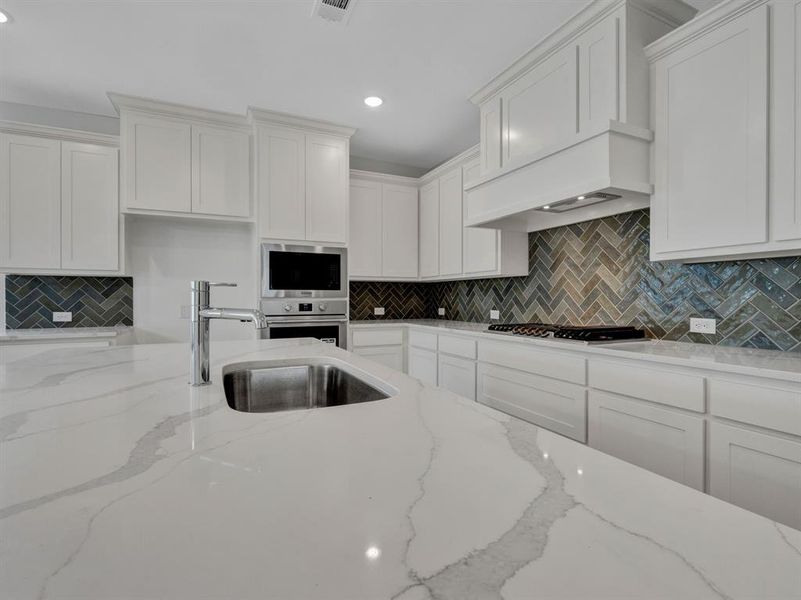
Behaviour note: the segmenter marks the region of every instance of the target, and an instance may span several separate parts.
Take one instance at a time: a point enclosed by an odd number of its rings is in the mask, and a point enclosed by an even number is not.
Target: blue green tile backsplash
[[[801,257],[684,265],[649,261],[649,211],[643,210],[529,234],[530,274],[524,277],[433,283],[396,283],[352,282],[350,288],[350,319],[397,318],[437,318],[437,307],[445,307],[447,319],[487,323],[490,308],[500,309],[502,322],[535,321],[572,324],[632,324],[644,327],[652,338],[770,349],[801,351]],[[716,335],[689,333],[689,318],[695,316],[718,319]],[[371,315],[373,306],[385,306],[385,317]]]
[[[123,325],[133,326],[133,283],[131,278],[120,277],[47,276],[7,275],[6,280],[6,325],[8,329],[54,328],[61,327],[103,327]],[[53,323],[52,312],[72,312],[72,322]]]

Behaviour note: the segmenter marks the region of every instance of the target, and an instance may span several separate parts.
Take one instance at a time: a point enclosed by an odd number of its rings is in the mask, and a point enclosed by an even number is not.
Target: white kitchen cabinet
[[[120,224],[118,178],[118,149],[112,147],[71,142],[61,142],[61,269],[72,270],[117,271],[120,266]]]
[[[304,240],[306,235],[305,146],[305,137],[304,132],[289,128],[257,125],[255,129],[256,143],[256,192],[258,211],[259,237],[269,239]]]
[[[421,278],[436,277],[440,272],[439,262],[440,258],[439,247],[439,220],[440,216],[439,201],[439,180],[437,179],[425,185],[420,189],[419,222],[419,273]]]
[[[769,64],[768,6],[764,5],[723,23],[662,56],[653,62],[655,191],[652,200],[651,259],[716,257],[729,254],[732,247],[751,247],[756,250],[768,242],[768,88]]]
[[[380,277],[382,273],[382,184],[378,182],[352,178],[350,184],[350,205],[349,212],[350,226],[350,236],[348,253],[349,267],[349,274],[351,278],[367,277]]]
[[[463,242],[462,236],[463,230],[462,205],[462,170],[460,166],[439,177],[439,275],[444,277],[462,274],[463,268],[462,260]]]
[[[709,491],[712,495],[792,527],[801,529],[801,442],[712,421],[710,425],[709,462]]]
[[[476,364],[475,360],[450,355],[440,352],[438,356],[438,382],[439,386],[471,400],[476,400]]]
[[[56,269],[60,268],[61,242],[60,189],[61,185],[61,146],[58,140],[32,136],[0,133],[0,267],[7,269]]]
[[[436,351],[410,346],[408,350],[408,374],[418,379],[424,383],[436,386],[438,383],[438,363]]]
[[[306,220],[305,241],[346,244],[348,236],[348,199],[349,167],[348,140],[340,137],[318,134],[307,134],[305,142],[306,146]]]
[[[349,350],[359,355],[364,356],[389,367],[400,371],[404,371],[404,331],[400,328],[382,328],[375,329],[362,328],[350,330]]]
[[[350,227],[349,255],[350,277],[357,279],[383,279],[416,280],[418,275],[418,191],[415,180],[404,178],[358,171],[353,171],[350,186]]]
[[[197,213],[246,217],[251,216],[250,170],[250,137],[248,132],[208,125],[192,125],[192,187],[191,212]]]
[[[496,272],[499,267],[499,242],[500,232],[494,229],[475,227],[464,227],[463,270],[466,275],[472,275]],[[466,184],[473,180],[478,178],[480,169],[480,161],[477,157],[463,166],[463,182]],[[511,232],[507,237],[519,236],[522,234]]]
[[[403,371],[403,346],[391,347],[356,347],[351,350],[356,354],[368,358],[378,363],[399,371]]]
[[[588,444],[594,448],[699,490],[704,491],[704,418],[595,390],[590,390],[588,401]]]

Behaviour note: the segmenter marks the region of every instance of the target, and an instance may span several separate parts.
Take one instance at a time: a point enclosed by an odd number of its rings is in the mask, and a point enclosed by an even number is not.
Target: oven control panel
[[[342,316],[347,315],[348,307],[348,301],[344,299],[308,300],[306,299],[273,299],[263,298],[261,302],[261,309],[264,314],[268,316],[273,316],[282,315],[287,316],[296,315],[300,316],[317,315],[321,315]]]

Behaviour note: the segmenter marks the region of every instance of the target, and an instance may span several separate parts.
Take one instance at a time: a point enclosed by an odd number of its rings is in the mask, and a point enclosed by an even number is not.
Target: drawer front
[[[403,351],[402,347],[364,347],[352,349],[354,353],[396,370],[403,371]]]
[[[437,349],[437,334],[428,332],[411,329],[409,332],[409,345],[416,347],[436,351]]]
[[[587,442],[586,428],[587,412],[586,389],[580,386],[528,373],[488,364],[480,364],[478,368],[478,380],[477,401],[547,429],[581,442]]]
[[[439,351],[449,354],[471,359],[476,359],[476,340],[465,338],[446,335],[439,335]]]
[[[590,389],[588,404],[588,443],[591,447],[661,475],[702,491],[704,487],[705,443],[703,418]]]
[[[354,330],[352,334],[353,347],[376,346],[403,345],[403,333],[402,329],[376,329],[374,330]]]
[[[779,387],[714,379],[710,379],[708,383],[710,410],[711,414],[762,427],[801,436],[801,387]]]
[[[698,412],[705,412],[705,378],[701,376],[650,368],[639,364],[623,363],[592,358],[589,362],[589,385],[594,388]]]
[[[529,347],[519,343],[509,343],[482,341],[478,344],[478,355],[479,361],[520,370],[530,373],[582,385],[586,385],[586,359],[581,356],[555,351],[544,351]]]
[[[439,386],[471,400],[476,400],[476,363],[472,360],[440,354],[438,361],[438,378]]]

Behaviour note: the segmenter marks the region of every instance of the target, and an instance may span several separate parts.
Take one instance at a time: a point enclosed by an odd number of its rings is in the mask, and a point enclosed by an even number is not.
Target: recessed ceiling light
[[[579,196],[578,195],[577,200],[582,201],[580,200],[585,200],[585,196]]]
[[[1,11],[0,12],[0,24],[8,22],[9,18],[7,14],[5,12]]]
[[[364,99],[364,103],[369,107],[374,108],[378,107],[383,104],[383,99],[379,97],[375,96],[369,96]]]
[[[542,207],[544,211],[545,210],[549,210],[550,209],[550,205],[546,205]]]

